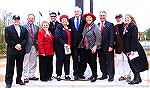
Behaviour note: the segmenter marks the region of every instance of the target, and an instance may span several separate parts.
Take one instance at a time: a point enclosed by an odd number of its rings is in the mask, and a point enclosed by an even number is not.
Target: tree
[[[3,54],[5,50],[6,46],[6,44],[4,40],[4,33],[3,35],[4,31],[4,27],[6,27],[6,23],[0,19],[0,54]]]
[[[146,39],[150,40],[150,28],[145,31],[146,37]]]

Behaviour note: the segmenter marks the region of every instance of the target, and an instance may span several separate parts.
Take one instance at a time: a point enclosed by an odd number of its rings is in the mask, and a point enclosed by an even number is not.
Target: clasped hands
[[[22,49],[20,44],[18,44],[14,47],[19,51]]]

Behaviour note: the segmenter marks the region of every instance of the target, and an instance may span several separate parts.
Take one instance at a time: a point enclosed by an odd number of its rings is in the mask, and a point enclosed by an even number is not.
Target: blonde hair
[[[41,26],[43,26],[44,23],[48,23],[49,25],[49,22],[47,21],[43,21]]]
[[[136,26],[136,22],[134,18],[131,14],[126,14],[127,17],[128,15],[131,19],[131,23],[135,24]]]

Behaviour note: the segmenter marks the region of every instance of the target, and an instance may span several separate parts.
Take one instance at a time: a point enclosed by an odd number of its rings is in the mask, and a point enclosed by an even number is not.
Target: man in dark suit
[[[71,18],[70,18],[69,22],[72,32],[71,31],[72,35],[72,39],[71,42],[72,40],[72,45],[71,45],[72,47],[71,52],[72,50],[73,65],[73,69],[74,71],[73,76],[74,74],[74,79],[77,80],[80,78],[81,79],[85,79],[85,77],[83,76],[86,69],[87,65],[85,57],[84,52],[85,49],[78,48],[80,41],[81,43],[83,28],[84,30],[84,26],[86,22],[84,21],[81,15],[82,12],[81,7],[80,9],[77,5],[74,10],[74,12],[75,16]]]
[[[55,12],[51,12],[50,15],[50,19],[51,19],[49,27],[49,29],[53,35],[54,35],[56,27],[59,23],[56,19],[57,18],[57,14]]]
[[[16,60],[16,67],[17,71],[16,84],[25,85],[25,83],[23,83],[21,79],[22,75],[23,65],[24,56],[26,52],[25,50],[25,46],[27,41],[28,35],[27,31],[24,27],[20,26],[20,17],[16,15],[14,15],[13,18],[13,25],[9,26],[5,28],[5,40],[7,44],[7,60],[6,71],[5,80],[6,84],[6,88],[11,88],[11,87],[13,80],[14,70],[15,62]]]
[[[107,79],[107,74],[109,77],[108,81],[110,82],[114,80],[114,71],[115,73],[114,68],[114,48],[113,50],[114,44],[114,27],[113,23],[111,23],[107,21],[106,22],[106,18],[107,16],[106,11],[100,11],[100,21],[102,22],[98,23],[98,24],[102,37],[101,49],[98,50],[98,54],[100,66],[100,69],[102,73],[102,77],[98,79],[102,80]]]

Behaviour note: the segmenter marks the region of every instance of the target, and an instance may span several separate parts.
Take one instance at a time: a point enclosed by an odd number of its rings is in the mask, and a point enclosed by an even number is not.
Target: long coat
[[[51,34],[49,30],[50,35],[47,34],[47,36],[45,31],[46,30],[42,29],[38,32],[38,51],[39,55],[42,54],[49,55],[53,55],[54,54],[53,43],[54,38],[52,34]]]
[[[59,56],[57,57],[61,57],[65,55],[64,44],[68,44],[68,36],[66,31],[62,24],[58,24],[55,31],[55,44],[56,50],[55,48],[56,52],[56,57]],[[70,34],[71,34],[71,29],[69,29]],[[70,37],[71,37],[72,36],[70,36]]]
[[[139,55],[139,57],[132,60],[128,62],[132,65],[133,65],[136,70],[136,72],[140,72],[144,71],[148,69],[148,63],[146,55],[144,50],[140,43],[139,44],[138,37],[138,29],[136,25],[131,23],[130,23],[124,32],[124,53],[128,53],[132,51],[137,51]]]
[[[14,25],[12,25],[5,28],[5,40],[7,44],[7,55],[18,55],[16,54],[24,55],[26,53],[25,48],[27,42],[28,36],[28,35],[27,31],[24,27],[20,26],[20,37],[19,37]],[[19,52],[16,48],[15,50],[15,46],[18,44],[22,44],[21,45],[22,50],[19,50]]]

